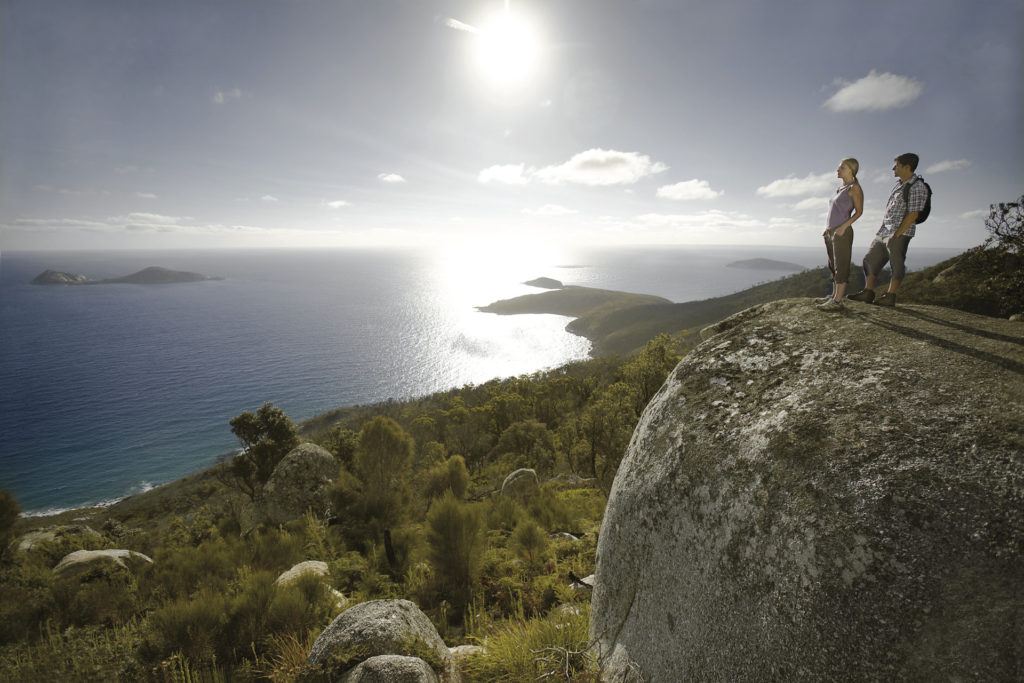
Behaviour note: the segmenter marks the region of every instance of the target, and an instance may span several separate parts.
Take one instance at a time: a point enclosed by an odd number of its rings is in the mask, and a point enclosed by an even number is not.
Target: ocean
[[[521,283],[543,276],[578,285],[658,295],[677,302],[720,296],[791,273],[787,270],[754,270],[725,267],[732,261],[763,257],[815,268],[823,263],[823,248],[677,247],[604,250],[517,250],[466,247],[434,251],[399,250],[84,252],[0,253],[0,488],[10,490],[28,515],[111,502],[202,469],[239,448],[227,422],[236,415],[271,401],[297,422],[336,407],[412,397],[492,379],[530,373],[588,357],[590,342],[564,331],[568,318],[550,315],[497,316],[474,309],[499,299],[544,291]],[[161,285],[36,286],[28,283],[45,269],[76,272],[93,279],[123,276],[153,265],[216,276],[223,280]],[[952,256],[955,250],[911,250],[911,266],[919,268]]]

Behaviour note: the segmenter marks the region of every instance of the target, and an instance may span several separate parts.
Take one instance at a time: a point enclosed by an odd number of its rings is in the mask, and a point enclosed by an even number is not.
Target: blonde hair
[[[846,165],[850,169],[855,179],[859,170],[859,162],[854,158],[844,158],[841,163]]]

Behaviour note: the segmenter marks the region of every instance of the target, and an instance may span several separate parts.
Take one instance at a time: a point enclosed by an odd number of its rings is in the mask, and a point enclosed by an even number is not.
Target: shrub
[[[533,519],[528,518],[521,521],[516,527],[511,538],[511,545],[517,554],[530,565],[539,565],[543,559],[544,552],[547,548],[547,535]]]
[[[486,640],[486,652],[468,657],[459,664],[464,682],[496,682],[534,680],[550,678],[578,681],[597,681],[598,668],[589,650],[589,608],[585,605],[546,617],[529,620],[517,619],[487,627],[482,632],[473,634],[476,640]]]
[[[428,557],[438,579],[441,590],[453,607],[456,619],[461,619],[462,613],[468,604],[479,575],[479,557],[482,544],[482,527],[479,513],[474,507],[460,503],[450,491],[433,503],[427,515],[427,537]]]
[[[459,501],[465,498],[469,483],[469,473],[464,460],[461,456],[456,455],[443,462],[436,465],[427,472],[424,484],[424,493],[429,500],[441,497],[445,491],[450,490]]]
[[[169,602],[152,613],[145,627],[139,654],[144,662],[155,664],[179,652],[193,663],[211,663],[217,660],[229,661],[231,654],[227,628],[230,617],[231,599],[222,592],[206,588],[194,598],[179,598]]]

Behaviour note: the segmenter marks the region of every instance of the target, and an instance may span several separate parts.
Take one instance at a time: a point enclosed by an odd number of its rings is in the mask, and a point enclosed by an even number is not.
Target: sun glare
[[[482,26],[477,35],[477,64],[487,82],[493,86],[502,88],[513,87],[523,84],[532,76],[537,67],[539,59],[539,46],[537,36],[531,25],[523,19],[512,14],[507,9]]]

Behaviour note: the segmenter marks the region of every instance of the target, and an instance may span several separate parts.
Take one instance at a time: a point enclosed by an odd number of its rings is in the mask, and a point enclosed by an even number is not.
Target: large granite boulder
[[[327,450],[314,444],[303,443],[288,453],[277,465],[263,489],[260,501],[260,507],[266,521],[272,524],[282,524],[302,516],[309,508],[322,517],[328,516],[329,505],[326,492],[330,484],[338,475],[339,464]]]
[[[841,314],[819,312],[803,298],[749,308],[706,331],[704,343],[682,360],[643,414],[613,484],[599,539],[591,627],[607,679],[657,681],[868,680],[1020,680],[1024,659],[1024,325],[928,306],[877,307],[853,303]]]
[[[518,500],[526,500],[538,494],[540,490],[539,479],[535,470],[527,468],[520,468],[507,475],[501,487],[501,495],[514,498]]]
[[[94,572],[105,572],[113,570],[133,570],[145,565],[152,563],[152,559],[141,553],[124,549],[109,549],[107,550],[79,550],[68,554],[54,567],[53,572],[56,577],[63,579],[85,576]]]
[[[448,648],[427,616],[408,600],[377,600],[356,605],[343,612],[325,629],[312,646],[307,662],[312,667],[314,680],[340,680],[342,676],[363,662],[379,655],[402,655],[425,660],[441,681],[458,681],[456,667]]]

